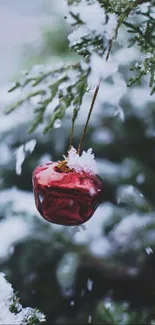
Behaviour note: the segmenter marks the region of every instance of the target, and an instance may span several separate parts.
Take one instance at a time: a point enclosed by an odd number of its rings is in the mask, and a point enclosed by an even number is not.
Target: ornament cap
[[[66,160],[58,162],[58,164],[56,168],[57,171],[60,172],[69,173],[73,171],[73,169],[69,168],[67,164],[67,161]]]

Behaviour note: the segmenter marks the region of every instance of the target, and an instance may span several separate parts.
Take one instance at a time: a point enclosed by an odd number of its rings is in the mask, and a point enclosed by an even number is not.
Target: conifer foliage
[[[83,57],[75,64],[65,65],[54,68],[44,65],[33,67],[31,71],[25,72],[20,81],[14,84],[9,91],[11,92],[20,88],[20,93],[19,100],[15,102],[4,111],[8,114],[19,107],[33,97],[37,98],[34,110],[35,117],[29,130],[31,133],[35,130],[39,124],[45,121],[44,134],[50,129],[58,119],[63,119],[67,108],[72,107],[73,111],[73,120],[75,120],[81,105],[83,97],[87,89],[91,86],[89,83],[90,75],[92,82],[96,68],[96,61],[99,65],[109,55],[113,45],[117,40],[119,29],[124,25],[127,31],[131,35],[128,46],[133,46],[137,45],[140,49],[142,54],[141,60],[137,62],[129,69],[133,71],[133,75],[128,82],[128,86],[132,86],[135,83],[141,84],[143,76],[149,75],[149,85],[151,89],[151,94],[155,93],[155,58],[154,54],[155,40],[154,2],[155,1],[145,1],[141,0],[133,1],[124,0],[116,1],[102,1],[94,0],[90,1],[84,0],[78,1],[68,1],[68,13],[66,17],[73,30],[68,37],[70,49]],[[47,124],[46,111],[49,104],[52,105],[52,112]],[[104,67],[102,73],[97,73],[98,81],[104,77]]]
[[[17,179],[10,167],[3,163],[1,172],[4,180],[4,187],[18,185],[12,189],[4,189],[0,197],[1,212],[5,220],[0,234],[1,238],[8,227],[14,225],[15,237],[21,241],[15,243],[15,250],[7,260],[5,249],[0,255],[0,265],[20,291],[22,300],[27,304],[30,300],[30,306],[39,305],[39,309],[47,316],[47,321],[58,324],[63,323],[88,323],[114,325],[155,324],[155,252],[155,202],[154,198],[155,188],[155,175],[154,158],[155,139],[154,130],[155,124],[153,99],[155,95],[155,0],[68,0],[64,19],[69,26],[68,46],[74,58],[66,64],[61,63],[52,66],[48,64],[36,65],[29,71],[24,71],[18,81],[11,86],[9,92],[15,94],[13,102],[5,109],[8,118],[25,110],[29,120],[22,124],[30,133],[35,132],[38,141],[27,139],[22,129],[22,142],[18,136],[18,130],[13,129],[12,148],[20,146],[16,151],[16,169],[19,178]],[[99,173],[104,183],[104,199],[93,220],[91,229],[74,227],[70,230],[52,228],[36,217],[36,212],[33,208],[32,194],[23,191],[32,189],[29,179],[33,167],[39,162],[41,154],[52,152],[53,162],[59,158],[61,149],[56,148],[60,136],[61,148],[65,151],[68,145],[68,128],[65,134],[59,126],[58,138],[54,133],[69,110],[72,111],[72,126],[84,108],[85,104],[89,107],[88,97],[92,97],[97,88],[98,92],[92,123],[85,141],[87,146],[94,149]],[[18,319],[22,314],[22,309],[18,311],[17,297],[6,299],[8,315]],[[25,318],[22,324],[32,325],[44,321],[44,315],[32,308],[23,310],[30,312],[30,319]],[[35,150],[32,161],[24,165],[24,157]],[[47,135],[41,137],[47,140],[44,147],[40,138],[40,129]],[[84,238],[82,244],[74,239],[79,235]],[[10,242],[14,242],[13,231],[9,233]],[[0,282],[10,288],[2,275]],[[76,148],[70,151],[76,158]],[[9,138],[9,131],[5,131],[7,140]],[[52,128],[53,136],[48,135]],[[0,291],[0,309],[2,299]],[[20,224],[21,238],[18,230]],[[20,173],[23,165],[24,173]]]

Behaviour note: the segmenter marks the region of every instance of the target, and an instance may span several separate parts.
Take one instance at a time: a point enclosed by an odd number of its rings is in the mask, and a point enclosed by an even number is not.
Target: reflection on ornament
[[[33,183],[35,200],[36,206],[42,217],[52,223],[69,226],[79,225],[89,220],[100,203],[102,198],[103,183],[99,176],[89,172],[83,171],[78,171],[71,169],[66,169],[58,167],[64,165],[57,162],[50,162],[37,167],[36,168],[33,173]]]

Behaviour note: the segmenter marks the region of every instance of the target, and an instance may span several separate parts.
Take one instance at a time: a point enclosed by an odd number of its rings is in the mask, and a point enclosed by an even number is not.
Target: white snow
[[[13,290],[12,286],[8,283],[7,282],[5,279],[5,275],[2,273],[0,273],[0,300],[4,299],[5,300],[10,299],[13,295]]]
[[[14,215],[26,213],[28,215],[39,215],[37,212],[34,201],[34,197],[32,192],[18,190],[16,187],[12,187],[12,188],[1,191],[0,200],[1,211],[4,209],[6,213],[7,216],[10,216],[10,214]],[[19,199],[20,197],[20,201]]]
[[[13,290],[11,285],[6,281],[3,273],[0,273],[0,324],[6,324],[4,325],[11,324],[21,324],[22,320],[22,314],[20,313],[16,315],[15,314],[10,312],[9,307],[10,309],[11,302],[10,300],[13,295]]]
[[[122,48],[117,50],[113,55],[113,59],[118,62],[119,65],[121,66],[125,66],[130,63],[131,64],[134,60],[139,59],[140,55],[138,49],[134,47],[128,48],[129,47],[124,47]]]
[[[45,321],[45,316],[41,313],[33,309],[28,307],[22,309],[22,305],[18,303],[17,302],[17,307],[18,313],[13,313],[9,310],[13,302],[13,289],[11,285],[6,281],[4,273],[0,273],[0,324],[3,325],[11,325],[9,324],[16,325],[20,325],[24,323],[28,325],[30,320],[31,322],[31,317],[34,317],[34,314],[38,320],[38,321],[43,322]]]
[[[75,304],[74,300],[73,302],[72,300],[70,303],[71,306],[74,306]]]
[[[75,253],[66,253],[62,258],[57,268],[56,274],[59,284],[63,287],[69,288],[73,285],[74,281],[74,278],[77,266],[78,266],[79,260],[78,255]]]
[[[147,13],[149,4],[150,4],[149,1],[140,5],[141,12],[146,13]]]
[[[100,5],[96,0],[94,3],[90,4],[85,0],[83,0],[77,5],[73,5],[69,7],[69,11],[73,12],[76,16],[77,15],[80,13],[80,19],[86,24],[89,29],[93,31],[102,29],[102,25],[105,24],[106,20],[106,18],[104,9],[102,9]],[[68,19],[68,21],[71,25],[72,23],[72,17],[69,16]],[[94,19],[94,17],[97,17],[97,19]]]
[[[136,180],[137,184],[141,184],[144,183],[145,179],[145,175],[142,173],[141,173],[136,176]]]
[[[1,27],[0,31],[1,53],[1,67],[0,84],[2,85],[10,79],[15,74],[16,76],[20,68],[24,63],[21,58],[23,51],[23,47],[32,46],[38,45],[41,41],[41,37],[40,28],[44,26],[49,26],[53,25],[54,16],[51,12],[51,15],[45,14],[41,5],[41,0],[37,0],[33,1],[29,0],[25,1],[25,4],[17,0],[13,1],[4,1],[0,0],[0,15]],[[28,10],[30,14],[26,14],[26,10]],[[37,10],[40,10],[40,14],[37,14]],[[22,12],[19,12],[19,6]],[[36,7],[36,10],[32,10]]]
[[[104,225],[111,217],[113,208],[108,204],[101,204],[95,212],[92,218],[88,220],[86,230],[84,231],[77,232],[75,236],[73,237],[72,238],[76,245],[80,245],[83,244],[87,245],[88,248],[90,252],[96,256],[103,257],[104,257],[111,253],[111,243],[109,243],[107,238],[104,237],[103,233]]]
[[[89,249],[92,254],[99,257],[103,257],[105,258],[109,256],[112,252],[112,247],[110,241],[104,237],[102,236],[104,235],[100,235],[100,237],[95,239],[92,241],[90,241]]]
[[[154,224],[154,215],[149,213],[142,216],[139,214],[134,213],[124,218],[115,228],[112,232],[111,235],[111,239],[116,246],[116,248],[118,244],[125,252],[125,250],[129,250],[130,245],[131,246],[136,248],[141,247],[143,241],[144,244],[144,238],[140,235],[144,232],[144,228]]]
[[[62,123],[63,122],[59,119],[56,119],[53,126],[55,128],[60,128]]]
[[[111,162],[111,161],[104,159],[96,159],[97,169],[100,175],[101,174],[104,180],[105,179],[113,180],[114,183],[114,181],[119,179],[120,171],[121,169],[119,164]]]
[[[98,127],[93,133],[92,138],[95,144],[99,144],[103,145],[104,144],[106,145],[112,143],[114,141],[114,137],[112,131],[107,128],[102,126],[103,127]]]
[[[70,13],[72,13],[76,16],[80,16],[79,17],[83,23],[83,25],[78,26],[68,37],[71,46],[76,44],[77,43],[81,42],[81,39],[91,34],[93,38],[96,35],[101,35],[101,37],[104,37],[108,42],[114,35],[117,24],[117,18],[115,14],[108,14],[108,20],[106,23],[106,16],[104,8],[103,9],[100,5],[98,1],[89,3],[85,0],[81,1],[76,5],[69,6],[69,14],[67,18],[69,24],[72,25],[74,24],[75,20]],[[92,47],[92,50],[94,50],[94,47]]]
[[[128,94],[132,105],[137,109],[138,108],[141,113],[143,108],[144,108],[146,114],[146,105],[152,102],[152,104],[155,100],[155,95],[154,93],[151,97],[150,95],[150,91],[149,87],[144,87],[138,88],[140,87],[133,87],[135,88],[131,88],[128,90],[129,92]],[[138,114],[138,109],[137,112]]]
[[[114,117],[117,117],[122,121],[126,120],[125,119],[125,115],[123,109],[119,106],[118,105],[117,109],[114,114]]]
[[[91,323],[92,321],[92,315],[89,315],[88,318],[88,323]]]
[[[29,141],[23,145],[20,146],[16,151],[16,171],[17,175],[20,175],[22,170],[22,165],[28,153],[31,154],[33,151],[36,145],[36,141],[37,140],[33,139]]]
[[[131,185],[120,185],[117,189],[117,198],[119,202],[127,203],[130,204],[133,209],[137,206],[138,207],[143,206],[148,203],[147,202],[144,197],[142,193],[135,187]]]
[[[99,56],[98,54],[94,53],[93,53],[90,60],[91,72],[88,79],[88,84],[92,85],[97,84],[101,78],[103,80],[110,76],[112,76],[118,69],[118,62],[114,60],[113,61],[110,57],[108,61],[105,61],[105,58]]]
[[[149,52],[145,54],[144,57],[145,59],[154,58],[154,54]]]
[[[89,278],[88,277],[87,286],[88,291],[92,291],[93,283],[93,281]]]
[[[112,39],[115,33],[115,32],[117,25],[117,18],[115,14],[109,14],[109,19],[105,29],[106,33],[107,39],[110,39],[108,40]],[[97,18],[98,20],[98,17]]]
[[[3,166],[7,164],[8,164],[8,162],[12,161],[12,155],[10,149],[6,144],[5,142],[0,142],[0,149],[1,157],[2,157],[0,161],[0,165],[4,165]]]
[[[41,165],[48,162],[52,161],[52,156],[48,153],[44,153],[40,158],[38,162],[38,165]]]
[[[150,247],[146,247],[145,249],[147,254],[149,255],[153,253],[153,249]]]
[[[109,82],[104,82],[102,81],[98,95],[98,100],[101,104],[102,106],[106,101],[110,106],[110,104],[116,106],[118,105],[119,107],[119,103],[122,97],[126,94],[127,90],[126,82],[121,74],[117,72],[112,77],[113,80],[113,84],[107,83]]]
[[[29,234],[29,230],[28,223],[21,218],[19,217],[12,217],[14,218],[9,218],[0,222],[0,258],[4,259],[4,258],[8,256],[8,253],[11,253],[9,249],[13,247],[10,245],[12,245],[19,240],[24,238],[25,237]]]
[[[71,169],[73,169],[78,172],[84,172],[82,171],[92,174],[96,174],[96,163],[94,157],[94,155],[91,148],[90,147],[87,151],[83,151],[80,157],[76,150],[73,146],[68,152],[68,156],[66,157],[65,155],[64,157],[67,162],[67,166]]]

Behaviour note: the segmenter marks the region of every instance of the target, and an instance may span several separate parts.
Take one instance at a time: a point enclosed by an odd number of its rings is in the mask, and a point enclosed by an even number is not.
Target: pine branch
[[[72,106],[74,111],[74,118],[76,118],[81,105],[82,99],[86,89],[87,85],[87,76],[90,68],[84,70],[79,62],[78,64],[64,66],[52,71],[51,67],[45,66],[38,66],[35,70],[34,68],[22,78],[22,80],[15,84],[9,91],[13,91],[16,89],[20,90],[20,97],[18,101],[14,103],[10,106],[5,109],[5,114],[8,114],[17,109],[24,104],[26,105],[28,100],[39,95],[39,97],[36,102],[36,106],[34,108],[34,113],[36,116],[29,129],[29,133],[33,132],[37,127],[40,124],[47,120],[46,124],[43,131],[45,133],[54,126],[57,119],[63,119],[67,108]],[[53,103],[54,102],[53,107],[53,112],[49,118],[45,116],[45,113],[48,105]],[[57,98],[58,103],[54,101]],[[36,69],[38,70],[36,76]],[[29,91],[32,89],[34,91]],[[84,66],[87,67],[87,64]]]
[[[144,60],[131,68],[131,70],[136,71],[137,75],[129,80],[128,87],[137,82],[140,84],[142,77],[149,73],[150,77],[149,85],[151,88],[151,94],[155,93],[155,85],[154,38],[154,20],[149,11],[144,14],[147,19],[139,25],[133,24],[127,20],[133,10],[134,10],[140,5],[149,1],[141,0],[131,1],[125,0],[119,1],[113,0],[109,1],[100,0],[100,4],[97,0],[90,3],[85,1],[81,4],[85,6],[84,11],[90,10],[90,16],[94,10],[99,13],[100,19],[99,27],[90,22],[81,14],[80,0],[69,0],[67,4],[71,5],[69,12],[69,16],[71,20],[71,24],[74,28],[73,32],[69,35],[69,43],[71,49],[84,57],[83,63],[58,68],[53,71],[51,67],[47,68],[42,66],[41,71],[36,69],[25,75],[24,80],[17,82],[10,90],[10,92],[18,89],[22,90],[19,100],[5,110],[6,114],[10,113],[25,103],[33,97],[40,95],[40,100],[36,102],[36,107],[34,108],[35,118],[29,130],[32,133],[40,123],[45,123],[44,132],[45,133],[54,126],[55,120],[64,118],[67,107],[73,106],[73,124],[77,117],[88,82],[88,77],[93,70],[91,60],[94,54],[102,59],[108,49],[109,42],[117,38],[118,30],[123,23],[127,28],[129,33],[134,34],[131,40],[132,46],[137,43],[143,53],[151,53],[152,57],[144,57]],[[47,106],[52,103],[56,98],[59,103],[55,104],[51,116],[46,116]],[[155,2],[151,1],[149,8]],[[143,32],[142,27],[145,27]],[[110,50],[107,55],[109,55]]]

